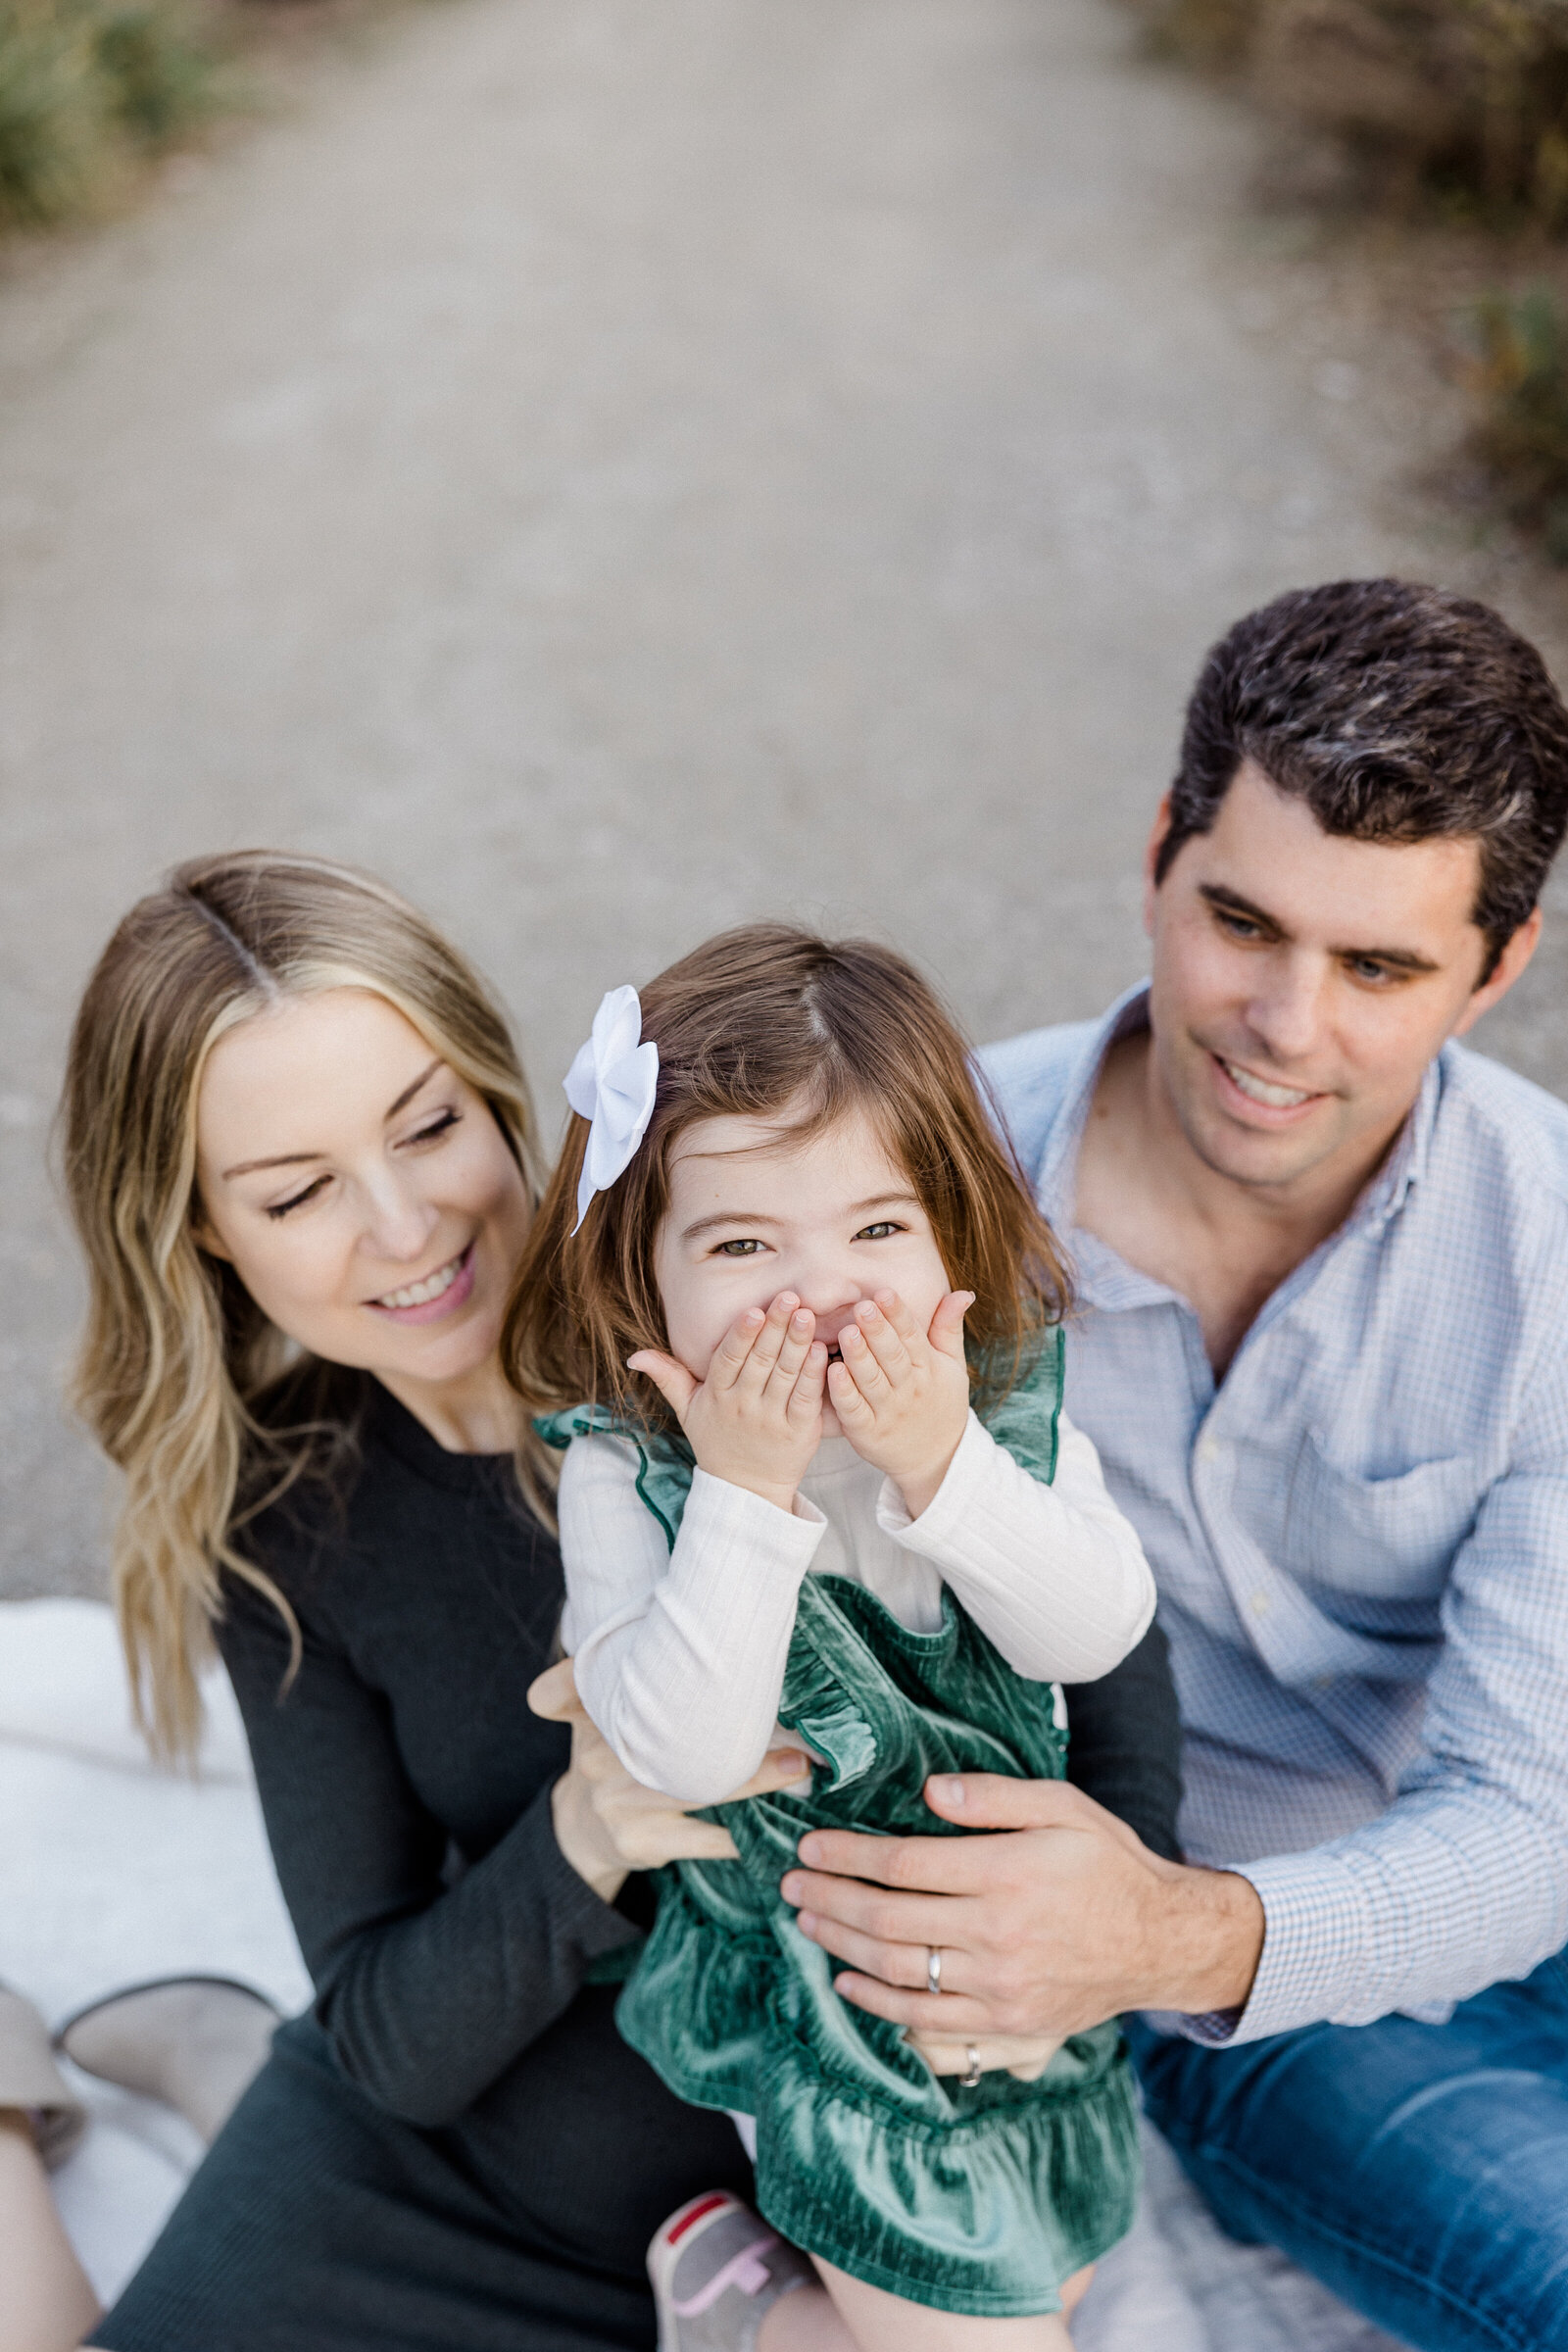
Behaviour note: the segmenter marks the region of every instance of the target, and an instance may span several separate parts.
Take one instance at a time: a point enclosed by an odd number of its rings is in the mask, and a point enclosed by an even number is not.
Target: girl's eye
[[[895,1221],[882,1221],[863,1228],[854,1238],[858,1241],[868,1240],[874,1241],[893,1236],[905,1229]]]
[[[269,1206],[266,1213],[273,1220],[280,1219],[315,1197],[329,1180],[323,1175],[315,1180],[297,1195],[282,1202]]]
[[[734,1258],[748,1257],[760,1252],[765,1246],[758,1239],[738,1239],[718,1246],[715,1254]]]
[[[434,1119],[408,1139],[409,1143],[417,1144],[433,1140],[448,1132],[459,1123],[462,1113],[449,1107],[437,1114]]]

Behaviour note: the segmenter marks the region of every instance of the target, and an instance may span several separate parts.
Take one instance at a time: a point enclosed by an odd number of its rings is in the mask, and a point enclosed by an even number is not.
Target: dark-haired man
[[[1181,768],[1149,846],[1152,975],[1098,1023],[1033,1033],[984,1057],[1007,1124],[1081,1277],[1067,1397],[1154,1564],[1186,1722],[1185,1869],[1157,1859],[1074,1790],[983,1780],[930,1785],[937,1813],[1013,1837],[889,1842],[813,1834],[787,1887],[808,1932],[849,1964],[846,1993],[882,2014],[946,2033],[1066,2033],[1113,2010],[1158,2013],[1131,2028],[1150,2108],[1233,2233],[1279,2243],[1381,2326],[1417,2347],[1568,2347],[1568,1109],[1456,1041],[1519,975],[1537,943],[1541,887],[1568,818],[1568,717],[1536,654],[1484,607],[1383,579],[1292,594],[1239,623],[1209,657],[1190,706]],[[942,1950],[941,1995],[925,1993],[928,1945]]]

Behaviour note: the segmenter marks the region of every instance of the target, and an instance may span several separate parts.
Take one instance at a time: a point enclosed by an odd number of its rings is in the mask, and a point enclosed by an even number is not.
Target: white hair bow
[[[644,1137],[654,1108],[659,1067],[657,1043],[640,1043],[642,1019],[638,991],[628,984],[606,992],[594,1018],[591,1037],[578,1052],[563,1084],[571,1109],[591,1122],[578,1188],[576,1232],[595,1194],[611,1187],[627,1168]]]

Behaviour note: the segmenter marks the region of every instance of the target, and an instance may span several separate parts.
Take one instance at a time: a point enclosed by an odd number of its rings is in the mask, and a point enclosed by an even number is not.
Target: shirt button
[[[1218,1458],[1222,1450],[1221,1443],[1212,1436],[1204,1436],[1200,1442],[1198,1447],[1198,1456],[1200,1461],[1210,1462]]]
[[[1273,1604],[1271,1597],[1264,1590],[1253,1591],[1249,1599],[1249,1608],[1253,1615],[1260,1618],[1266,1617],[1271,1611]]]

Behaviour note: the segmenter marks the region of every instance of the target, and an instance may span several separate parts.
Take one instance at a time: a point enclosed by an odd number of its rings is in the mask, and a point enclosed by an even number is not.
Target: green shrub
[[[107,133],[105,94],[84,24],[55,6],[11,2],[0,6],[0,217],[19,223],[53,220],[79,209],[88,199],[99,172]]]
[[[139,153],[157,152],[210,112],[217,91],[215,51],[176,0],[0,0],[0,224],[37,224],[90,210]]]
[[[107,8],[97,15],[94,45],[98,70],[108,89],[116,117],[139,143],[154,150],[168,146],[212,113],[217,97],[213,44],[199,36],[192,20],[168,0],[135,0],[135,4]]]
[[[1256,29],[1262,0],[1141,0],[1141,12],[1146,20],[1149,45],[1155,53],[1182,58],[1203,66],[1229,68],[1247,59]]]
[[[1505,511],[1517,521],[1540,532],[1547,555],[1557,564],[1568,564],[1568,308],[1550,289],[1541,288],[1521,296],[1494,295],[1478,306],[1473,318],[1475,349],[1474,378],[1482,412],[1471,445],[1487,469]]]
[[[1495,215],[1533,215],[1557,230],[1568,230],[1568,0],[1137,0],[1155,45],[1232,68],[1275,114],[1340,138],[1369,163],[1384,162],[1391,184],[1405,186],[1424,177],[1453,201]]]

